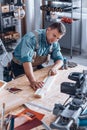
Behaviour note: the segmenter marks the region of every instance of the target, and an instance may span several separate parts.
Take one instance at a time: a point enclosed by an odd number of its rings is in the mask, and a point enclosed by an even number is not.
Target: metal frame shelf
[[[43,12],[43,28],[45,28],[50,24],[56,21],[60,21],[62,17],[66,17],[73,20],[74,21],[70,24],[71,23],[65,23],[67,22],[63,23],[67,26],[70,26],[66,28],[69,28],[69,34],[68,34],[68,31],[67,34],[64,36],[63,41],[62,39],[59,41],[61,46],[61,42],[63,42],[64,45],[64,42],[68,42],[68,40],[67,41],[66,38],[68,39],[68,36],[69,35],[69,42],[70,55],[71,59],[73,54],[73,49],[77,49],[75,50],[80,52],[78,53],[81,54],[82,46],[82,37],[81,39],[82,35],[82,0],[42,0],[42,6],[40,8]],[[51,12],[57,14],[58,16],[58,18],[52,19],[51,18]],[[78,33],[75,35],[78,35],[77,37],[75,36],[77,38],[78,36],[78,41],[77,39],[75,40],[74,41],[74,36],[75,34],[73,33]],[[80,14],[78,16],[78,18],[74,16],[75,14],[76,13]],[[73,48],[73,44],[75,43],[77,47],[78,48]],[[78,46],[77,44],[78,42]],[[56,18],[56,15],[55,16]]]

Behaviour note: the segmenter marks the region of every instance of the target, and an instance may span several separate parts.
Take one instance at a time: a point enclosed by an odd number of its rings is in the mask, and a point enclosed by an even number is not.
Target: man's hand
[[[59,72],[58,71],[57,69],[52,69],[54,68],[50,69],[50,72],[49,70],[48,75],[53,76],[51,75],[55,75]]]
[[[63,64],[63,61],[61,60],[57,60],[52,67],[48,73],[48,75],[56,75],[57,74],[59,69],[60,69]]]
[[[40,81],[32,81],[34,82],[30,82],[30,86],[35,90],[39,89],[37,88],[42,88],[44,84],[44,82],[42,81],[38,82]]]

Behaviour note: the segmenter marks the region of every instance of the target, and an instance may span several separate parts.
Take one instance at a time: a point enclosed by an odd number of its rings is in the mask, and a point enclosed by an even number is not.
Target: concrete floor
[[[85,53],[84,53],[80,55],[73,55],[72,58],[72,60],[69,55],[65,54],[64,55],[68,60],[76,63],[82,65],[87,66],[87,54]]]
[[[63,56],[67,58],[68,61],[71,61],[77,63],[81,65],[87,66],[87,53],[83,53],[82,55],[77,54],[73,54],[72,59],[70,57],[69,52],[68,54],[64,53]],[[4,56],[4,54],[1,54],[0,57],[0,80],[3,80],[3,68],[1,64],[1,61]],[[6,56],[3,60],[4,66],[5,64],[5,67],[8,62],[9,61],[7,57]],[[12,56],[12,53],[8,53],[8,55],[10,58],[11,60]],[[51,60],[49,64],[52,64],[52,62]],[[45,66],[45,65],[44,64],[44,66]]]

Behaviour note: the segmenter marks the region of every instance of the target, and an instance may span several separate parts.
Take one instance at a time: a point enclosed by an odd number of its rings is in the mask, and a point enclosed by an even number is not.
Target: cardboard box
[[[20,38],[20,34],[18,32],[14,32],[13,35],[13,39],[15,39],[15,40]]]
[[[9,5],[2,5],[1,8],[2,13],[6,13],[9,12]]]
[[[7,34],[10,36],[11,34],[11,39],[13,39],[18,40],[16,39],[20,38],[20,34],[17,32],[13,31],[9,31]]]
[[[5,28],[13,26],[12,25],[11,18],[13,17],[10,16],[8,17],[3,18],[3,27]]]

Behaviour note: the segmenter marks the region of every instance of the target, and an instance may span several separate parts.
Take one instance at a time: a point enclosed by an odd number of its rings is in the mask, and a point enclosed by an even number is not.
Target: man
[[[33,32],[28,32],[30,33],[25,34],[21,41],[18,45],[14,51],[13,56],[12,65],[12,69],[15,76],[16,77],[20,75],[21,74],[25,73],[30,83],[31,87],[35,90],[38,88],[43,86],[44,84],[44,82],[42,81],[36,81],[36,79],[33,72],[33,67],[31,66],[35,66],[39,65],[47,60],[49,60],[51,55],[51,57],[54,61],[54,66],[53,64],[51,71],[50,69],[50,74],[53,75],[55,75],[56,74],[58,69],[63,65],[63,57],[60,51],[60,47],[58,41],[65,33],[66,31],[65,27],[62,22],[57,22],[52,24],[46,29],[39,29]],[[42,63],[41,61],[42,59]]]

